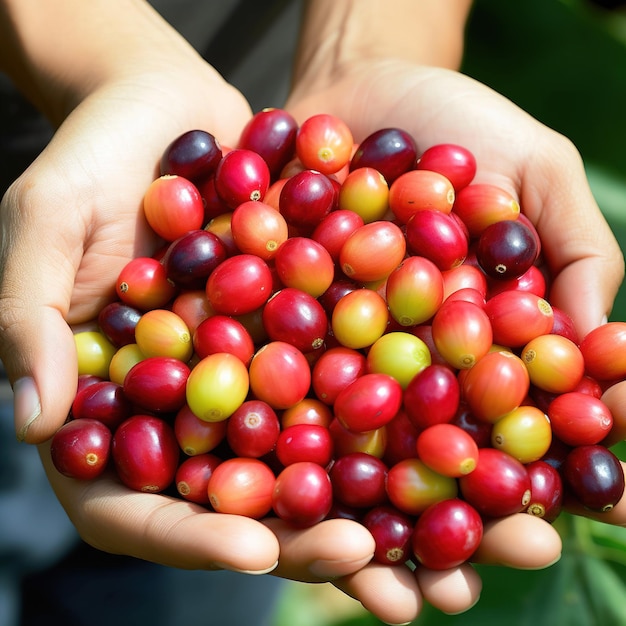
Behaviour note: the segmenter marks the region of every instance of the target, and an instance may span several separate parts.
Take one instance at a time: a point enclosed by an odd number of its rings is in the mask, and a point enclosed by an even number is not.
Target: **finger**
[[[626,381],[621,381],[606,389],[602,396],[602,400],[609,410],[613,418],[613,424],[610,433],[602,442],[603,445],[609,447],[626,439]]]
[[[481,578],[474,568],[467,562],[458,567],[440,571],[418,566],[415,572],[419,586],[426,601],[443,612],[450,614],[457,614],[467,611],[478,602],[482,588]]]
[[[418,586],[416,577],[408,567],[400,566],[392,566],[375,563],[371,563],[355,573],[339,579],[333,583],[338,588],[348,595],[358,600],[363,606],[367,610],[387,624],[407,624],[415,619],[421,611],[423,606],[423,598]]]
[[[329,519],[306,529],[296,529],[278,518],[271,518],[263,521],[265,525],[272,530],[278,539],[281,548],[279,565],[274,574],[291,579],[309,582],[318,582],[322,580],[330,580],[356,572],[370,562],[373,556],[375,547],[373,537],[362,525],[348,519]]]
[[[554,280],[550,290],[550,301],[571,315],[581,336],[600,324],[610,313],[624,274],[623,256],[615,237],[592,195],[581,158],[568,140],[547,130],[545,145],[549,147],[543,159],[529,159],[520,201],[525,212],[535,224],[542,239],[544,254]]]
[[[69,305],[74,276],[70,249],[63,255],[46,240],[48,230],[46,220],[36,213],[46,208],[25,203],[11,204],[8,197],[3,203],[0,226],[4,235],[0,256],[0,355],[15,390],[15,425],[18,438],[37,443],[50,436],[65,419],[76,387],[76,358],[74,342],[71,331],[64,320]],[[68,234],[68,245],[74,238]]]
[[[52,486],[82,538],[93,547],[109,553],[122,554],[182,569],[225,569],[256,574],[267,573],[275,568],[279,554],[278,540],[270,530],[255,520],[242,516],[213,513],[202,507],[178,498],[130,490],[110,476],[90,481],[79,481],[62,476],[52,467],[49,452],[49,444],[41,444],[40,454]]]
[[[562,549],[561,539],[556,530],[547,522],[538,517],[523,513],[519,513],[485,523],[482,542],[471,560],[478,563],[501,565],[519,569],[539,569],[547,567],[559,560]]]

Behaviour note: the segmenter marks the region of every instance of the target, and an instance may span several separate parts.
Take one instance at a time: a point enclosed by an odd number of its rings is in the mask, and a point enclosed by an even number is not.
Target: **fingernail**
[[[24,377],[17,380],[13,385],[14,397],[14,416],[17,440],[21,442],[25,440],[29,428],[32,424],[41,414],[41,404],[37,388],[34,379],[30,377]]]
[[[269,573],[273,571],[278,565],[278,560],[273,565],[263,570],[248,570],[235,568],[231,566],[217,562],[215,564],[218,568],[244,574],[255,575],[261,575]]]

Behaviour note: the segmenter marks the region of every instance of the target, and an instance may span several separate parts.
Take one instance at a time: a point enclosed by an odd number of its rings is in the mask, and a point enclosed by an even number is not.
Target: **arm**
[[[298,80],[306,75],[316,82],[331,78],[333,74],[355,62],[368,61],[384,58],[392,58],[418,62],[425,65],[458,69],[463,53],[465,25],[472,5],[471,0],[452,0],[444,3],[433,0],[351,0],[339,3],[331,0],[309,0],[305,5],[302,30],[295,64],[294,73]]]
[[[186,58],[188,63],[195,57],[195,62],[200,65],[201,59],[187,42],[175,31],[143,0],[122,0],[112,3],[102,0],[86,3],[74,0],[52,3],[39,0],[1,0],[0,5],[0,70],[6,72],[29,99],[57,125],[61,124],[72,110],[97,88],[111,81],[135,80],[139,73],[146,78],[160,75],[164,68],[175,66],[177,59]],[[218,82],[221,78],[205,64],[206,77]]]

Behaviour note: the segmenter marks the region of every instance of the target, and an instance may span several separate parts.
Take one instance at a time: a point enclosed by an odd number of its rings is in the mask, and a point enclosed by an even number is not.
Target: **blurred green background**
[[[469,25],[463,71],[501,92],[545,124],[569,137],[583,156],[590,184],[602,211],[626,252],[626,8],[605,8],[589,0],[526,0],[518,3],[501,0],[476,0]],[[499,567],[480,567],[484,585],[480,602],[465,615],[447,616],[427,605],[415,626],[626,626],[626,529],[566,516],[557,520],[565,544],[561,561],[544,571],[521,572]],[[356,603],[333,591],[332,587],[289,583],[276,615],[275,626],[373,626],[381,624]],[[626,286],[621,287],[611,319],[626,320]]]

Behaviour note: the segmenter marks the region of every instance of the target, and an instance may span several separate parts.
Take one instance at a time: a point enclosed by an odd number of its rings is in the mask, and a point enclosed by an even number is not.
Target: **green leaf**
[[[552,567],[539,571],[521,571],[497,567],[478,567],[484,582],[483,594],[478,604],[467,612],[456,616],[448,616],[428,606],[414,624],[421,626],[503,626],[626,626],[626,586],[623,580],[606,561],[574,550],[564,553],[562,559]]]

